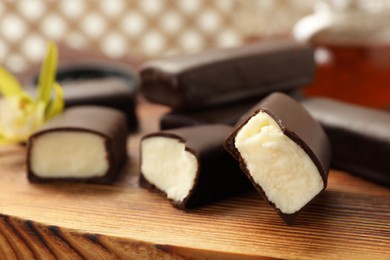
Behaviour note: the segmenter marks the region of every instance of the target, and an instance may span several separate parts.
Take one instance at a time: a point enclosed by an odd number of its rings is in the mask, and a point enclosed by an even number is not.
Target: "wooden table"
[[[327,190],[299,216],[295,226],[286,226],[273,210],[253,191],[203,207],[185,212],[173,208],[168,201],[159,195],[140,188],[138,184],[138,147],[141,134],[137,134],[129,137],[129,160],[118,181],[112,185],[76,184],[69,183],[57,184],[31,184],[27,181],[24,163],[25,157],[25,148],[20,146],[0,147],[0,259],[53,259],[57,258],[78,259],[162,259],[233,259],[276,258],[293,259],[390,259],[390,189],[379,186],[348,174],[336,171],[331,171]],[[141,133],[157,130],[157,119],[166,109],[159,106],[144,104],[138,110],[141,121]]]

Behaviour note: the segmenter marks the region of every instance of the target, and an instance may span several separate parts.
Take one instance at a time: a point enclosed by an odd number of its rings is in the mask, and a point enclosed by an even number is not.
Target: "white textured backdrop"
[[[303,15],[310,12],[314,0],[165,0],[128,0],[22,0],[18,1],[4,0],[0,2],[0,64],[16,72],[22,70],[42,57],[47,39],[65,43],[75,48],[83,48],[94,47],[110,57],[119,57],[130,52],[146,57],[151,57],[181,53],[196,52],[206,48],[232,46],[239,44],[247,37],[272,35],[286,32]]]

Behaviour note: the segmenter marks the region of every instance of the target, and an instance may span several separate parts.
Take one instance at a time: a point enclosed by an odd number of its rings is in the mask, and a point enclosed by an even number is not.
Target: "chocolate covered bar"
[[[160,191],[170,199],[173,205],[179,208],[184,209],[190,208],[214,201],[239,192],[252,186],[240,169],[236,161],[224,150],[223,143],[226,136],[232,131],[232,127],[221,125],[205,125],[193,127],[182,128],[145,135],[141,142],[140,184],[144,187]]]
[[[333,150],[331,164],[334,168],[346,171],[369,180],[385,186],[390,187],[390,165],[388,161],[390,153],[390,115],[388,112],[371,109],[326,98],[310,98],[301,103],[323,127],[328,135],[332,145]]]
[[[254,107],[240,122],[225,142],[225,147],[239,162],[242,169],[260,194],[269,202],[280,216],[288,225],[292,225],[301,210],[326,188],[331,152],[329,140],[321,127],[299,103],[286,95],[281,93],[275,93],[270,95]]]
[[[170,106],[175,110],[194,110],[212,106],[230,103],[250,97],[260,97],[275,91],[289,90],[309,84],[312,80],[314,71],[313,51],[308,47],[291,41],[266,41],[259,43],[234,48],[211,50],[198,54],[174,57],[148,62],[141,69],[141,90],[145,97],[150,101]]]
[[[27,145],[27,165],[28,179],[32,182],[66,181],[105,183],[112,182],[116,177],[127,157],[126,149],[127,135],[126,117],[123,113],[117,110],[109,108],[94,106],[80,106],[65,110],[65,112],[47,123],[44,128],[33,134],[29,139]]]
[[[262,99],[262,97],[258,98],[254,98],[248,99],[242,101],[216,107],[210,108],[205,109],[200,111],[172,111],[165,114],[161,117],[160,122],[160,129],[164,130],[176,128],[192,126],[208,124],[221,124],[234,126],[240,118],[245,113]],[[295,99],[299,100],[302,99],[302,95],[301,91],[297,90],[294,90],[286,92]]]

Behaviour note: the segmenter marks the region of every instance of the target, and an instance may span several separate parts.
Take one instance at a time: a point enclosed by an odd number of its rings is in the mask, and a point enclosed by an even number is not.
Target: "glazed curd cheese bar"
[[[331,152],[331,147],[328,139],[322,128],[299,103],[283,93],[273,93],[263,100],[247,113],[237,125],[225,142],[226,149],[239,161],[241,168],[258,191],[270,204],[288,225],[292,225],[300,212],[305,207],[326,188]]]
[[[232,48],[211,50],[196,54],[182,56],[170,57],[164,59],[151,61],[143,65],[141,72],[141,91],[149,101],[169,106],[176,111],[184,111],[197,110],[219,105],[227,104],[248,98],[261,97],[275,91],[282,91],[294,89],[307,85],[312,81],[315,67],[312,49],[307,46],[290,41],[280,41],[268,41]]]
[[[127,139],[127,134],[126,117],[122,112],[109,108],[94,106],[80,106],[65,110],[62,114],[49,121],[44,128],[33,134],[29,139],[27,145],[27,165],[28,179],[32,182],[69,181],[83,182],[106,183],[114,181],[127,157],[126,147]]]
[[[333,150],[331,164],[334,168],[346,171],[366,179],[388,187],[390,187],[390,164],[387,162],[390,154],[390,114],[387,112],[363,107],[327,98],[311,98],[302,101],[302,104],[323,127],[328,135],[332,145]]]
[[[172,203],[176,207],[182,209],[186,209],[202,205],[206,203],[214,201],[250,188],[251,184],[246,177],[241,171],[236,161],[224,149],[224,141],[226,136],[232,131],[232,127],[221,125],[205,125],[201,126],[180,128],[149,134],[143,137],[140,147],[141,160],[140,165],[140,170],[141,174],[140,181],[141,186],[153,190],[157,190],[164,194]]]

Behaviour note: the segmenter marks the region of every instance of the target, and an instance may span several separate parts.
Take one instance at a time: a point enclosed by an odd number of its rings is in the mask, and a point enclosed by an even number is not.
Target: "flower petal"
[[[56,81],[54,84],[54,89],[56,94],[54,98],[47,109],[45,117],[46,120],[49,120],[58,114],[61,113],[64,107],[63,92],[62,88]]]
[[[15,95],[22,93],[22,88],[16,78],[6,70],[4,68],[0,67],[0,91],[4,96]]]
[[[48,104],[51,97],[53,84],[55,80],[57,63],[58,53],[57,48],[55,44],[49,41],[48,46],[48,50],[44,61],[41,69],[38,84],[38,100],[42,101],[46,104]]]

